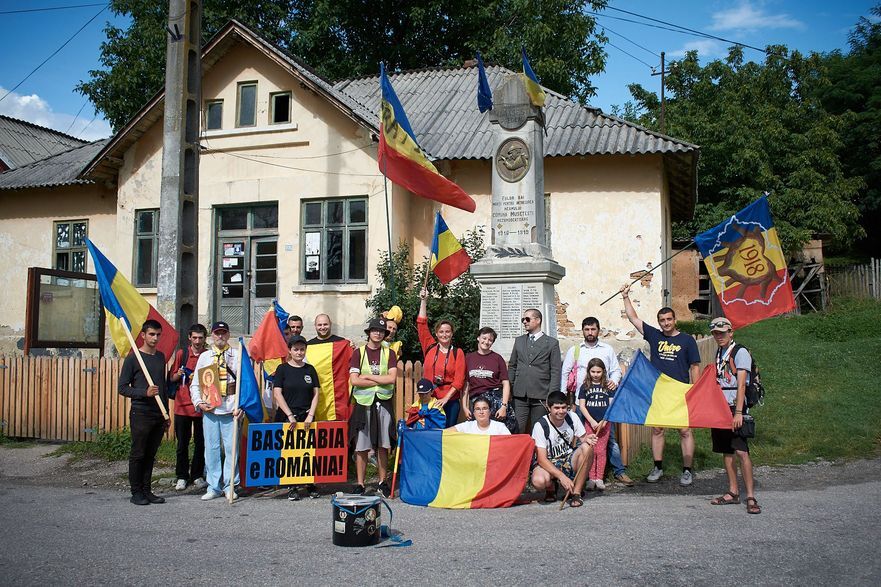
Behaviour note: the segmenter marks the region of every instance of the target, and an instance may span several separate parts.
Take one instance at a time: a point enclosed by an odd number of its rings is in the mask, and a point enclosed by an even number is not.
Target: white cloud
[[[704,60],[708,58],[720,57],[728,53],[725,44],[715,40],[709,39],[702,39],[700,40],[690,41],[678,49],[666,54],[671,59],[679,59],[684,58],[687,52],[697,50],[699,59]]]
[[[27,95],[18,94],[13,92],[0,102],[0,113],[21,120],[63,132],[87,141],[91,141],[110,136],[112,132],[109,123],[101,117],[96,118],[92,121],[94,114],[88,105],[83,110],[83,114],[74,122],[75,114],[55,112],[47,101],[35,94]],[[0,85],[0,98],[8,91]]]
[[[712,23],[708,29],[715,31],[733,31],[746,32],[767,29],[802,29],[806,27],[804,23],[785,13],[773,14],[769,12],[762,6],[755,6],[748,0],[742,0],[737,6],[712,14]]]

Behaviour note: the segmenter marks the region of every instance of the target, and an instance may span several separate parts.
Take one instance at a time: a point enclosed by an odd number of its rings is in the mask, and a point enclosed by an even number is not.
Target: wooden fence
[[[881,299],[881,260],[872,258],[869,263],[862,265],[856,265],[838,269],[830,267],[826,267],[826,279],[831,296]]]

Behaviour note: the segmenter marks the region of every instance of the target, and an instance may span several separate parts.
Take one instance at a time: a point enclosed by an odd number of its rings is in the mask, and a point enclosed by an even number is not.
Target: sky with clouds
[[[0,113],[59,130],[87,140],[109,137],[111,127],[74,88],[82,80],[88,80],[90,70],[99,69],[100,45],[105,40],[104,27],[108,21],[123,28],[126,21],[98,5],[51,11],[14,13],[15,10],[90,4],[87,0],[0,0],[0,53],[5,57],[0,73]],[[610,0],[609,6],[693,29],[732,41],[762,47],[771,44],[783,44],[804,52],[817,51],[823,52],[846,48],[848,33],[860,16],[866,16],[876,0],[840,0],[836,2],[812,0]],[[660,52],[664,51],[668,59],[681,58],[688,50],[697,50],[702,60],[724,57],[731,43],[631,22],[645,20],[623,12],[607,9],[596,18],[610,39],[606,71],[591,80],[598,90],[591,103],[607,112],[615,105],[623,105],[630,97],[627,85],[635,82],[655,91],[659,88],[659,78],[651,75],[660,65]],[[746,59],[762,60],[763,53],[746,48]],[[47,58],[46,64],[24,79]],[[66,45],[50,58],[67,41]]]

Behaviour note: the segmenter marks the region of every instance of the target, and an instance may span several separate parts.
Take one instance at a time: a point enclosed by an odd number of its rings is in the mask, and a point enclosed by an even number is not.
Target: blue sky
[[[846,47],[848,33],[860,16],[866,16],[875,0],[844,0],[837,2],[813,0],[668,0],[664,2],[645,0],[610,0],[610,6],[673,23],[739,42],[762,47],[768,44],[783,44],[802,51],[828,51]],[[105,10],[71,41],[17,89],[0,101],[0,113],[26,120],[91,140],[110,135],[110,126],[75,89],[79,81],[88,79],[88,71],[99,68],[100,46],[105,37],[103,30],[108,21],[123,27],[126,22]],[[680,58],[686,50],[697,49],[702,60],[724,57],[728,43],[622,21],[617,18],[641,20],[628,14],[606,9],[596,20],[605,27],[612,46],[606,45],[608,57],[605,72],[592,80],[598,91],[591,104],[609,112],[613,104],[622,105],[630,98],[626,85],[635,82],[655,91],[659,88],[659,78],[651,76],[651,66],[659,67],[659,52],[665,51],[668,59]],[[100,5],[52,11],[11,14],[6,11],[95,3],[88,0],[0,0],[0,55],[4,57],[0,75],[0,99],[102,9]],[[746,48],[746,58],[762,60],[762,53]]]

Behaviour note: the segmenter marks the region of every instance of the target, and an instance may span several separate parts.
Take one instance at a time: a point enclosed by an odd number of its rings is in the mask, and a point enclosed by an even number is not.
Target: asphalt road
[[[138,507],[129,504],[123,492],[99,488],[50,487],[0,477],[0,585],[90,584],[188,585],[207,584],[412,584],[504,585],[539,584],[687,584],[691,585],[802,584],[878,585],[881,581],[881,560],[878,542],[881,535],[881,481],[874,473],[871,480],[842,485],[788,490],[775,487],[758,494],[765,511],[760,515],[747,515],[743,506],[709,506],[710,495],[616,492],[590,497],[582,508],[558,511],[557,505],[531,504],[504,510],[451,511],[414,507],[395,501],[393,526],[414,542],[409,548],[343,548],[332,545],[330,497],[293,503],[281,499],[247,497],[230,506],[223,500],[200,502],[198,495],[166,493],[167,504]]]

